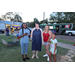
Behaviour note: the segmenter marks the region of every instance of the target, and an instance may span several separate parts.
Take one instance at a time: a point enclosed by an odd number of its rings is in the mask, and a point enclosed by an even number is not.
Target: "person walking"
[[[36,58],[38,59],[39,58],[38,55],[38,51],[41,51],[41,49],[43,42],[43,35],[42,30],[43,29],[39,28],[39,22],[36,22],[35,25],[36,26],[32,29],[31,34],[32,47],[32,53],[33,51],[32,60],[35,56],[35,50],[36,52]]]
[[[25,61],[26,61],[27,58],[27,60],[31,59],[27,57],[28,46],[29,42],[29,38],[30,32],[27,28],[27,24],[25,23],[23,23],[22,26],[22,28],[19,32],[19,38],[21,38],[20,41],[21,48],[22,60]],[[25,59],[24,56],[24,48],[25,50]]]

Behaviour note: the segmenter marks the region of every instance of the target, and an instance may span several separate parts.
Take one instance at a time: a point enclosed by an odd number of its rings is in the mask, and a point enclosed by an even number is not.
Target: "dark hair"
[[[34,23],[39,25],[41,23],[38,22]]]
[[[24,34],[23,28],[23,24],[26,24],[26,26],[28,25],[26,23],[22,23],[21,27],[22,31],[22,34]],[[26,27],[26,28],[27,28],[28,27]]]
[[[52,33],[52,34],[57,35],[56,33]]]

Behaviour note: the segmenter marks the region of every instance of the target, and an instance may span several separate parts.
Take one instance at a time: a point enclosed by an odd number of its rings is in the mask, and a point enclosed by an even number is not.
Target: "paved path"
[[[69,49],[68,53],[66,55],[62,55],[59,61],[57,62],[71,62],[75,61],[71,58],[75,57],[75,46],[69,44],[58,42],[57,46],[61,46],[60,47]]]
[[[75,46],[69,44],[58,42],[57,46],[59,46],[65,48],[72,50],[75,50]]]
[[[75,36],[71,36],[65,35],[57,35],[56,38],[59,39],[69,41],[74,41],[75,37]]]

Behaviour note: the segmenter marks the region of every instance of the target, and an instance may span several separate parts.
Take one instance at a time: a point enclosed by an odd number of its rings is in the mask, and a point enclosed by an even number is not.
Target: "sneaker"
[[[44,55],[42,56],[44,57],[48,57],[48,55],[46,54]]]
[[[27,60],[30,60],[30,58],[26,57]]]
[[[26,59],[24,58],[21,60],[26,61]]]
[[[47,58],[47,61],[49,61],[49,55]]]

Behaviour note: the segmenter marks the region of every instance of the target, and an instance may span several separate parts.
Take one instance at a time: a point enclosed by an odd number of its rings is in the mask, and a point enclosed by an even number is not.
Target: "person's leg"
[[[35,56],[35,50],[31,51],[33,52],[32,60]]]
[[[24,45],[21,41],[21,48],[22,60],[24,60],[25,62],[24,53]]]
[[[49,61],[49,49],[48,51],[49,47],[50,46],[46,45],[46,52],[48,56],[47,57],[47,61]]]
[[[42,56],[44,57],[49,56],[47,54],[47,50],[45,55]],[[45,51],[46,49],[46,44],[45,46]]]
[[[7,36],[9,36],[8,33],[7,31]]]
[[[9,37],[9,33],[8,31],[8,35]]]
[[[6,35],[7,37],[7,33],[6,31]]]
[[[38,51],[36,49],[36,58],[38,59],[39,58],[38,55]]]
[[[56,62],[56,54],[53,54],[54,62]]]
[[[49,62],[51,62],[51,56],[52,52],[49,52]]]
[[[49,47],[49,46],[46,45],[46,54],[49,55],[49,49],[48,51]]]
[[[27,56],[28,45],[30,44],[26,43],[25,46],[25,58],[28,59],[29,59]]]

